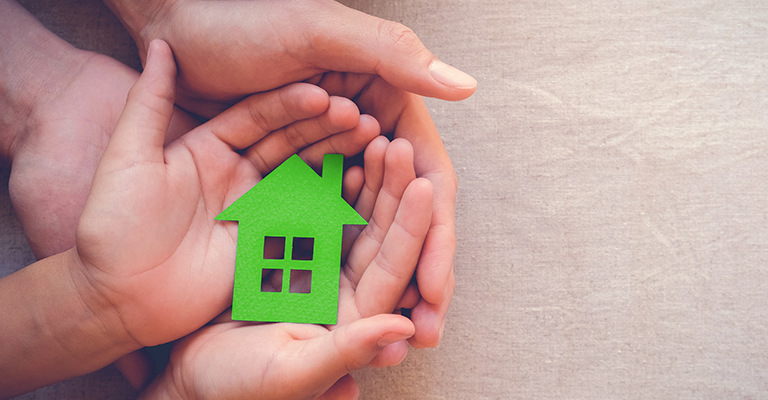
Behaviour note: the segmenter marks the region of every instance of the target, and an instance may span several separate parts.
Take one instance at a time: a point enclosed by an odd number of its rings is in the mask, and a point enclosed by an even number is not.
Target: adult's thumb
[[[331,9],[320,22],[315,23],[316,30],[312,34],[315,51],[312,56],[322,61],[317,66],[332,70],[378,74],[389,83],[403,90],[425,96],[449,100],[462,100],[473,94],[477,85],[476,80],[469,75],[441,61],[426,48],[413,30],[399,23],[375,17],[333,2],[338,9]]]

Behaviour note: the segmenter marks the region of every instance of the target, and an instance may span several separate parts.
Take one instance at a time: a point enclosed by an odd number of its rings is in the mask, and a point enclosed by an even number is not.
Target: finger
[[[378,74],[393,85],[408,92],[449,100],[460,100],[468,97],[475,91],[477,84],[476,80],[465,73],[442,62],[426,49],[415,33],[404,25],[365,14],[339,4],[330,4],[325,14],[316,17],[315,29],[308,32],[312,45],[308,51],[301,54],[310,63],[327,70]]]
[[[416,282],[412,280],[408,285],[401,298],[395,308],[396,309],[411,309],[415,307],[420,302],[421,298]],[[417,270],[418,273],[418,267]]]
[[[356,127],[360,121],[359,112],[355,104],[348,99],[339,97],[331,97],[328,109],[318,117],[299,121],[284,128],[279,129],[271,133],[246,150],[245,155],[264,176],[279,165],[291,155],[316,142],[338,133],[350,130]]]
[[[358,201],[355,205],[356,211],[365,219],[369,221],[372,215],[376,200],[383,182],[385,169],[385,155],[390,143],[386,137],[381,136],[373,140],[366,148],[364,159],[365,181],[359,197]]]
[[[145,349],[140,349],[123,356],[113,363],[113,364],[125,377],[134,389],[141,390],[149,381],[152,375],[155,366],[150,356]]]
[[[433,304],[422,299],[416,307],[411,310],[411,319],[416,327],[416,334],[408,341],[412,346],[419,348],[436,347],[439,343],[443,335],[445,327],[447,311],[455,288],[455,280],[453,271],[451,271],[447,285],[446,295],[443,301],[437,304]]]
[[[234,149],[241,150],[247,148],[268,135],[272,132],[298,121],[319,116],[328,110],[330,102],[328,94],[322,89],[314,85],[303,83],[295,83],[276,90],[250,96],[220,114],[206,124],[214,135]]]
[[[146,67],[136,83],[129,92],[125,106],[103,158],[105,164],[118,168],[124,168],[135,164],[163,162],[163,145],[166,131],[173,113],[176,69],[172,53],[167,44],[161,40],[155,40],[150,43]]]
[[[363,151],[371,140],[375,139],[380,133],[380,128],[376,119],[369,115],[361,115],[357,124],[353,129],[332,135],[318,142],[299,152],[300,157],[308,163],[313,169],[320,170],[322,165],[324,154],[342,154],[349,158]]]
[[[387,232],[380,249],[361,277],[355,293],[355,303],[362,317],[366,317],[374,314],[392,312],[412,278],[416,265],[431,218],[432,204],[432,185],[428,180],[419,178],[409,184],[403,196],[395,218]]]
[[[365,181],[363,168],[359,166],[352,166],[345,172],[342,187],[342,196],[349,205],[354,205],[358,198]],[[356,225],[346,225],[343,227],[342,240],[341,264],[344,265],[352,245],[362,230],[364,226]]]
[[[358,386],[354,379],[351,375],[347,374],[340,379],[329,389],[318,397],[317,400],[344,400],[348,399],[353,400],[359,398],[360,391]]]
[[[306,382],[317,382],[318,389],[324,390],[330,387],[340,378],[352,371],[362,368],[372,361],[376,355],[389,345],[410,338],[414,332],[413,324],[405,317],[389,314],[383,314],[359,320],[347,325],[338,326],[331,332],[306,341],[301,350],[301,354],[297,355],[301,361],[294,375],[306,377]]]
[[[344,271],[353,283],[357,283],[372,261],[377,255],[395,217],[404,192],[411,181],[415,180],[415,173],[413,167],[413,154],[410,144],[406,141],[401,139],[388,144],[384,157],[384,173],[380,184],[378,180],[381,173],[377,170],[380,164],[378,159],[371,162],[372,170],[370,188],[367,182],[364,188],[359,202],[366,201],[359,206],[362,217],[370,214],[369,223],[364,229],[363,233],[354,244]],[[371,201],[366,199],[379,186],[373,210],[369,211]],[[375,154],[371,157],[379,158],[381,154]]]
[[[354,205],[364,184],[364,170],[359,166],[351,166],[344,174],[342,188],[342,197],[349,205]]]
[[[417,278],[421,295],[429,302],[433,304],[441,303],[446,296],[447,282],[453,270],[453,258],[455,250],[455,218],[454,211],[458,181],[450,160],[422,98],[410,94],[408,104],[403,110],[395,133],[395,137],[408,139],[414,149],[414,164],[417,176],[428,179],[433,183],[434,194],[433,218],[417,271]]]
[[[399,365],[405,358],[408,352],[408,345],[406,341],[395,342],[387,346],[368,363],[367,367],[377,368],[381,368]]]
[[[435,183],[435,200],[431,225],[425,241],[416,275],[422,297],[427,301],[434,304],[441,303],[446,297],[448,288],[446,284],[449,278],[449,274],[453,272],[453,256],[455,252],[456,243],[454,221],[454,210],[455,192],[450,193],[436,188],[443,188],[447,186],[441,184],[442,179],[433,175],[426,178]]]

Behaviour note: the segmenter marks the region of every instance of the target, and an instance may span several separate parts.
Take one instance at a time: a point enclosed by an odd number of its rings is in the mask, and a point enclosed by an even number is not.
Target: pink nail
[[[429,69],[431,74],[434,79],[446,86],[457,89],[469,89],[477,87],[477,81],[469,75],[455,68],[436,59],[430,64]]]

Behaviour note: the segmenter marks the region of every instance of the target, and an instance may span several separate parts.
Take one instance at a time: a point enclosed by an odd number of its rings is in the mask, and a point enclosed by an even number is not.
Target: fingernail
[[[444,85],[458,89],[466,89],[475,88],[477,85],[477,81],[472,77],[464,72],[444,63],[436,59],[430,64],[429,69],[433,78]]]
[[[410,335],[403,334],[401,333],[391,332],[385,334],[381,336],[377,343],[379,347],[383,348],[393,343],[404,340],[410,337]]]

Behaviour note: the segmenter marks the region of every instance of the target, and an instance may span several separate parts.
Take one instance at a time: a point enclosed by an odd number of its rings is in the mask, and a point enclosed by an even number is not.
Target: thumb
[[[329,333],[307,341],[302,353],[304,354],[301,370],[297,372],[298,376],[307,376],[307,382],[313,382],[317,383],[316,392],[323,392],[329,389],[338,380],[350,372],[364,367],[372,361],[382,350],[391,348],[393,344],[400,342],[411,337],[415,331],[412,322],[403,316],[391,314],[382,314],[356,321],[348,325],[341,326]],[[407,346],[401,346],[401,353],[394,364],[402,360],[407,352]]]
[[[473,94],[477,86],[477,81],[469,75],[441,61],[428,50],[413,31],[402,24],[368,15],[335,2],[334,7],[341,7],[345,10],[331,10],[326,16],[325,23],[316,24],[317,28],[313,35],[313,44],[316,51],[312,56],[324,61],[319,67],[337,71],[345,71],[376,74],[397,88],[424,96],[440,98],[446,100],[462,100]]]
[[[155,40],[150,43],[145,69],[128,94],[127,101],[105,153],[104,160],[112,160],[113,166],[119,168],[139,163],[163,162],[163,147],[165,136],[174,109],[176,67],[171,50],[165,41]]]

